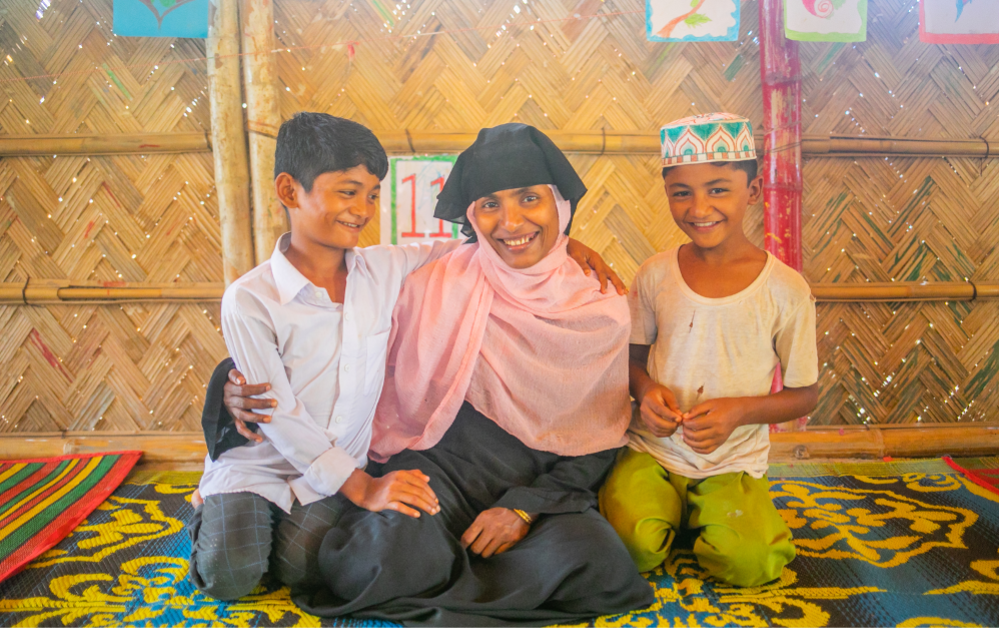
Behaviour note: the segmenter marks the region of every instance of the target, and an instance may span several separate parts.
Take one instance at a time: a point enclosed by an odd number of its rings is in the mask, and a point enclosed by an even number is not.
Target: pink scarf
[[[596,279],[587,277],[567,253],[568,238],[562,235],[547,256],[529,269],[512,269],[501,259],[479,231],[473,216],[473,203],[466,214],[478,237],[478,243],[468,244],[417,271],[407,279],[394,312],[385,384],[375,416],[371,457],[380,462],[405,449],[424,450],[436,445],[451,425],[465,400],[528,447],[565,456],[578,456],[623,446],[630,415],[628,388],[628,344],[630,320],[626,299],[614,293],[601,294]],[[553,186],[559,213],[561,233],[570,219],[570,205]]]

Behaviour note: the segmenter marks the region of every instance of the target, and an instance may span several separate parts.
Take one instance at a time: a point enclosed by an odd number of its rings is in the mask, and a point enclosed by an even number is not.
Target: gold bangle
[[[523,510],[517,509],[512,510],[523,520],[529,525],[533,524],[533,519],[528,513]]]

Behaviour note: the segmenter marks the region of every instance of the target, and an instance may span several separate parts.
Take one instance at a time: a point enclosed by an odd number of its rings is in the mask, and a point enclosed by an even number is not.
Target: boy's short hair
[[[282,124],[277,135],[274,172],[275,179],[282,172],[290,175],[302,185],[306,192],[311,192],[315,178],[324,173],[348,170],[362,164],[381,181],[388,172],[388,159],[384,149],[374,134],[366,127],[353,121],[318,112],[299,112]]]
[[[747,160],[724,162],[715,162],[716,164],[728,166],[734,169],[740,170],[746,173],[747,177],[747,184],[757,177],[758,173],[758,162],[754,159]],[[662,177],[665,178],[668,172],[673,169],[684,164],[662,167]]]

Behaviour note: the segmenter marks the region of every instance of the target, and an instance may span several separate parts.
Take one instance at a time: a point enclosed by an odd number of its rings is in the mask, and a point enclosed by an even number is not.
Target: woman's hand
[[[463,547],[484,558],[488,558],[496,554],[502,553],[524,538],[530,530],[530,525],[512,510],[505,508],[491,508],[480,513],[473,523],[462,536],[461,543]]]
[[[440,510],[438,499],[429,484],[429,477],[418,470],[407,470],[391,472],[380,478],[374,478],[357,468],[340,489],[340,493],[357,506],[374,512],[393,510],[414,518],[420,518],[420,510],[432,515],[437,514]]]
[[[615,286],[619,295],[627,295],[627,289],[624,283],[617,275],[604,261],[598,253],[574,239],[569,238],[567,250],[569,255],[582,269],[586,275],[590,275],[591,269],[596,273],[600,283],[602,293],[606,293],[608,280]]]
[[[277,401],[273,399],[266,399],[252,398],[270,390],[270,384],[247,384],[243,375],[238,370],[232,369],[228,375],[228,381],[224,386],[223,404],[234,421],[238,433],[252,442],[260,443],[264,438],[246,426],[246,422],[261,423],[267,423],[271,422],[271,417],[252,412],[256,409],[277,407]]]

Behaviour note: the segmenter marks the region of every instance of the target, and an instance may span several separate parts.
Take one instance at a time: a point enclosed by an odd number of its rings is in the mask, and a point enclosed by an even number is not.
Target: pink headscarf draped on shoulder
[[[614,293],[601,294],[596,279],[587,276],[568,255],[566,230],[571,217],[570,205],[553,185],[562,234],[552,250],[539,262],[528,269],[509,268],[479,231],[473,216],[474,203],[468,207],[465,217],[478,235],[478,243],[470,243],[413,273],[406,281],[394,312],[385,384],[376,413],[371,457],[380,462],[405,449],[424,450],[436,445],[453,422],[464,400],[530,448],[575,457],[625,445],[630,415],[628,388],[628,344],[630,320],[626,299]]]

